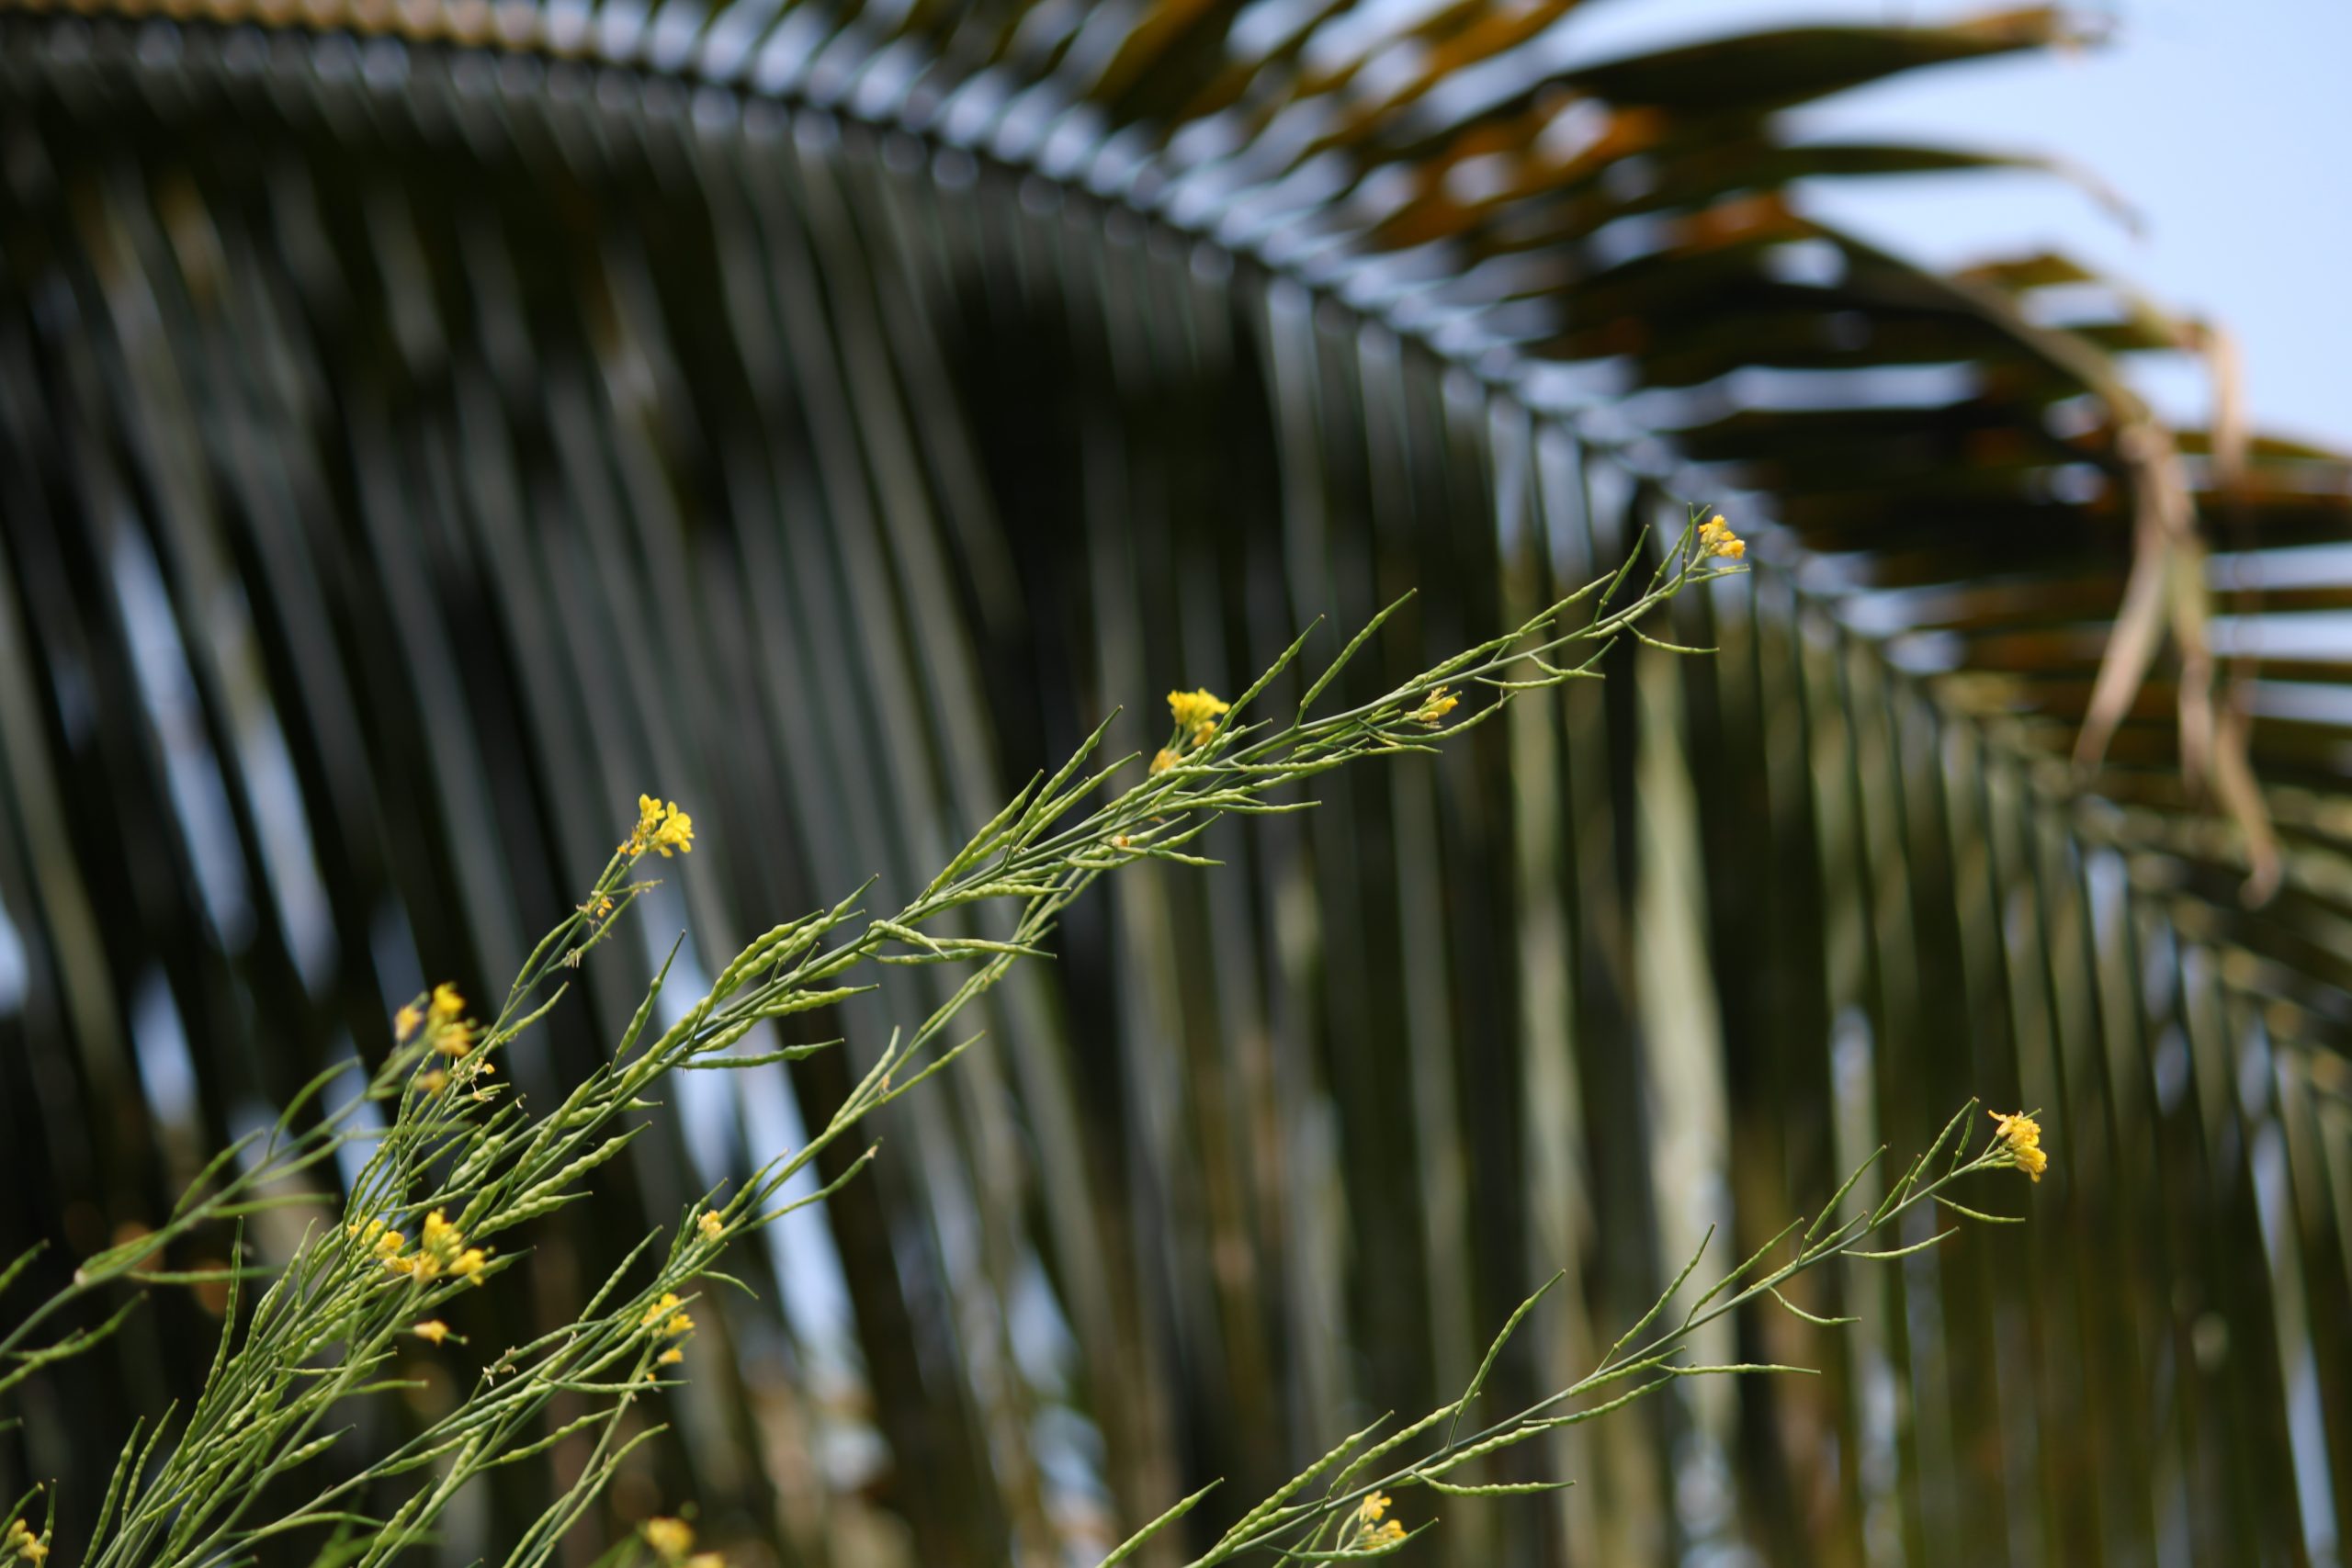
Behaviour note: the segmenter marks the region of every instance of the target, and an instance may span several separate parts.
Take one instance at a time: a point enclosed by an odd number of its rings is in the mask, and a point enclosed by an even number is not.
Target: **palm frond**
[[[1784,1562],[1951,1562],[1982,1540],[2025,1559],[2308,1562],[2352,1486],[2352,1074],[2346,1074],[2344,667],[2325,632],[2348,496],[2341,458],[2231,432],[2154,433],[2118,366],[2195,335],[2060,257],[1939,277],[1806,216],[1792,181],[1982,165],[1970,151],[1792,143],[1781,111],[1907,69],[2075,40],[2079,24],[2042,9],[1947,27],[1807,28],[1560,70],[1566,4],[1374,13],[1339,5],[264,5],[7,9],[0,31],[0,1121],[13,1149],[0,1257],[53,1231],[40,1275],[153,1220],[186,1171],[343,1054],[379,1055],[390,1005],[427,978],[503,976],[640,788],[691,801],[712,852],[650,899],[646,967],[683,928],[684,964],[876,875],[901,890],[1107,711],[1265,666],[1317,614],[1349,626],[1419,590],[1348,684],[1376,682],[1599,576],[1688,495],[1770,518],[1757,579],[1689,605],[1673,637],[1718,659],[1620,648],[1608,682],[1515,708],[1442,762],[1338,784],[1323,810],[1211,835],[1227,873],[1140,877],[1061,931],[1064,963],[991,996],[990,1044],[896,1112],[884,1160],[778,1251],[767,1303],[727,1307],[746,1381],[694,1384],[678,1437],[616,1500],[627,1517],[695,1495],[713,1529],[815,1563],[900,1522],[922,1563],[1042,1560],[1231,1477],[1138,1559],[1169,1562],[1379,1409],[1427,1406],[1466,1382],[1496,1322],[1557,1266],[1570,1280],[1492,1371],[1502,1394],[1580,1372],[1713,1221],[1745,1255],[1879,1142],[1922,1145],[1965,1095],[2049,1108],[2057,1162],[2036,1222],[1798,1303],[1861,1318],[1849,1340],[1759,1323],[1720,1360],[1827,1360],[1818,1384],[1689,1390],[1606,1446],[1571,1427],[1476,1482],[1589,1477],[1575,1493],[1461,1510],[1452,1558],[1634,1562],[1742,1540]],[[546,1277],[602,1278],[642,1225],[845,1093],[854,1062],[825,1055],[713,1089],[538,1240]],[[0,1490],[54,1475],[67,1520],[96,1512],[117,1433],[202,1367],[208,1302],[160,1293],[102,1355],[46,1373],[0,1447]],[[2125,682],[2100,773],[2072,766],[2134,558],[2163,569],[2135,636],[2203,638],[2210,658]],[[629,1016],[638,974],[605,964],[515,1073],[527,1095],[559,1094]],[[488,1498],[453,1562],[513,1539],[546,1477]],[[872,1054],[899,1012],[862,998],[806,1025]],[[483,1300],[474,1344],[544,1330],[560,1302]],[[2242,902],[2263,818],[2278,838],[2277,897]],[[2161,523],[2175,471],[2200,522]]]

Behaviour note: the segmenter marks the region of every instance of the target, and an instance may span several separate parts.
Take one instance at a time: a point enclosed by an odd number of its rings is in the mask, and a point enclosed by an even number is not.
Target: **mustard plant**
[[[1474,1482],[1457,1478],[1465,1466],[1543,1434],[1611,1416],[1685,1379],[1813,1371],[1811,1368],[1767,1363],[1699,1364],[1681,1359],[1702,1329],[1741,1308],[1770,1303],[1815,1326],[1835,1327],[1856,1320],[1815,1314],[1791,1302],[1779,1287],[1837,1258],[1884,1263],[1920,1253],[1949,1239],[1957,1226],[1894,1248],[1862,1245],[1923,1207],[1936,1206],[1987,1224],[2018,1222],[1959,1203],[1948,1189],[1988,1171],[2020,1169],[2037,1182],[2046,1166],[2038,1122],[2029,1114],[2000,1115],[1981,1145],[1969,1135],[1971,1100],[1874,1205],[1838,1218],[1838,1211],[1883,1148],[1858,1167],[1815,1216],[1801,1216],[1702,1292],[1675,1318],[1668,1309],[1692,1280],[1713,1239],[1713,1229],[1670,1284],[1585,1377],[1521,1409],[1464,1431],[1464,1427],[1506,1344],[1564,1275],[1556,1273],[1510,1314],[1461,1395],[1374,1442],[1387,1416],[1351,1435],[1245,1514],[1188,1568],[1204,1568],[1258,1551],[1288,1562],[1345,1562],[1386,1556],[1438,1523],[1434,1515],[1413,1527],[1387,1516],[1396,1494],[1417,1488],[1444,1497],[1508,1497],[1558,1491],[1570,1482]],[[1214,1491],[1214,1483],[1178,1503],[1110,1552],[1101,1568],[1121,1562]]]
[[[650,1028],[678,949],[655,975],[610,1056],[544,1112],[506,1091],[498,1060],[561,999],[570,979],[653,883],[639,874],[695,847],[692,816],[650,795],[581,902],[545,935],[487,1019],[445,984],[399,1008],[384,1063],[333,1106],[327,1098],[351,1065],[306,1084],[275,1122],[222,1150],[153,1232],[85,1259],[69,1284],[0,1336],[0,1391],[106,1340],[139,1298],[42,1342],[41,1330],[82,1300],[135,1286],[226,1283],[230,1303],[214,1360],[194,1404],[133,1425],[81,1560],[96,1568],[184,1568],[247,1562],[281,1537],[317,1537],[316,1561],[372,1566],[424,1541],[463,1488],[571,1438],[590,1438],[589,1462],[508,1551],[509,1568],[547,1562],[634,1450],[664,1428],[628,1417],[685,1376],[700,1294],[733,1245],[852,1180],[876,1152],[869,1147],[822,1190],[786,1200],[786,1187],[821,1154],[975,1043],[948,1038],[958,1014],[1023,959],[1044,954],[1058,915],[1105,874],[1143,862],[1213,865],[1188,848],[1217,817],[1306,809],[1315,776],[1369,758],[1430,751],[1525,695],[1586,678],[1622,635],[1687,653],[1638,624],[1685,589],[1740,570],[1746,546],[1721,519],[1698,513],[1633,592],[1640,549],[1614,574],[1356,706],[1317,717],[1309,712],[1404,600],[1381,612],[1313,679],[1288,718],[1259,717],[1261,700],[1305,652],[1305,635],[1230,704],[1202,689],[1170,693],[1170,733],[1137,774],[1139,754],[1102,761],[1107,718],[1054,774],[1031,780],[913,898],[885,913],[865,908],[868,886],[752,939],[668,1029]],[[595,1174],[642,1133],[671,1073],[768,1067],[842,1043],[739,1050],[763,1026],[875,989],[868,964],[953,965],[966,970],[945,1002],[886,1042],[842,1104],[815,1134],[639,1242],[560,1328],[488,1357],[465,1396],[407,1440],[305,1492],[303,1467],[347,1438],[355,1405],[412,1385],[390,1374],[405,1338],[440,1348],[454,1337],[438,1312],[460,1293],[492,1288],[526,1256],[526,1226],[585,1195]],[[1750,1258],[1664,1333],[1652,1330],[1673,1289],[1589,1376],[1537,1404],[1466,1434],[1461,1429],[1504,1343],[1544,1292],[1520,1307],[1461,1398],[1355,1454],[1375,1427],[1356,1435],[1243,1517],[1201,1562],[1266,1549],[1314,1561],[1387,1553],[1414,1534],[1385,1516],[1391,1490],[1486,1496],[1531,1489],[1447,1479],[1479,1457],[1552,1427],[1605,1415],[1679,1378],[1758,1370],[1682,1365],[1677,1359],[1691,1333],[1828,1258],[1901,1257],[1858,1247],[1874,1231],[1980,1171],[2041,1158],[2030,1118],[2005,1119],[1984,1152],[1925,1176],[1961,1118],[1873,1212],[1828,1225],[1834,1202],[1786,1261]],[[220,1269],[157,1271],[149,1261],[178,1237],[278,1207],[320,1206],[314,1170],[356,1144],[372,1145],[334,1221],[311,1223],[281,1269],[233,1260]],[[53,1548],[56,1501],[35,1491],[0,1515],[0,1562],[42,1562]],[[662,1519],[617,1551],[715,1568],[681,1520]],[[983,938],[967,929],[985,908],[1012,910],[1009,938]],[[1196,1493],[1111,1554],[1116,1562],[1200,1500]],[[546,1415],[560,1395],[587,1410],[549,1428]],[[1563,1414],[1562,1405],[1638,1379],[1605,1403]],[[0,1269],[0,1293],[22,1277],[39,1249]],[[1444,1424],[1443,1435],[1407,1462],[1392,1458]],[[1345,1460],[1314,1499],[1293,1500]]]

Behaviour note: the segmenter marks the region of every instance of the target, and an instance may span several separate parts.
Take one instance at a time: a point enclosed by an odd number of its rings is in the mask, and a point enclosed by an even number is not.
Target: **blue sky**
[[[2112,18],[2113,41],[2073,57],[2019,56],[1925,72],[1849,95],[1802,117],[1802,130],[1824,138],[1879,137],[2060,154],[2099,177],[2139,212],[2137,234],[2076,188],[2047,177],[1995,174],[1850,183],[1809,193],[1814,209],[1902,253],[1945,265],[2051,247],[2127,281],[2159,304],[2221,321],[2239,341],[2251,410],[2260,428],[2352,449],[2352,0],[2123,0],[2085,13]],[[1827,20],[1933,22],[1983,9],[1906,0],[1600,0],[1571,14],[1560,39],[1578,61],[1752,28]],[[2201,422],[2204,395],[2200,378],[2167,373],[2148,378],[2147,390],[2172,417]]]

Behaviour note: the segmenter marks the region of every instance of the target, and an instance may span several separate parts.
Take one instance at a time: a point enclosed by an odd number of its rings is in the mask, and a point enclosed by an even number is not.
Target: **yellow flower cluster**
[[[1149,765],[1149,773],[1156,775],[1180,764],[1189,753],[1207,745],[1217,730],[1216,718],[1229,711],[1231,705],[1204,688],[1191,692],[1172,691],[1168,694],[1167,700],[1177,732],[1170,746],[1159,750]]]
[[[662,1563],[670,1568],[725,1568],[724,1558],[717,1552],[692,1553],[695,1537],[692,1525],[680,1518],[662,1517],[647,1520],[640,1528],[640,1533]]]
[[[660,1338],[682,1338],[691,1334],[696,1325],[676,1294],[665,1292],[660,1299],[649,1306],[640,1320],[640,1327],[652,1331]],[[657,1366],[680,1365],[685,1359],[682,1346],[673,1345],[664,1348],[656,1359]],[[648,1377],[658,1375],[650,1371]]]
[[[1357,1512],[1357,1529],[1352,1544],[1354,1550],[1378,1549],[1390,1547],[1403,1540],[1407,1532],[1400,1522],[1394,1520],[1382,1521],[1391,1501],[1385,1494],[1376,1490],[1366,1496]]]
[[[617,846],[616,852],[633,858],[652,848],[667,859],[674,852],[690,852],[694,829],[691,817],[673,802],[666,803],[644,795],[639,795],[639,818],[628,839]]]
[[[1746,543],[1732,531],[1724,517],[1718,514],[1699,528],[1697,538],[1699,552],[1703,557],[1711,558],[1743,558],[1746,552]]]
[[[1433,726],[1442,721],[1459,704],[1459,697],[1450,694],[1448,686],[1441,685],[1429,692],[1420,706],[1408,716],[1414,721]]]
[[[424,1026],[436,1032],[457,1023],[469,1031],[469,1026],[461,1025],[459,1018],[466,1005],[463,997],[451,983],[444,982],[435,986],[423,1009],[413,1002],[402,1007],[397,1011],[394,1019],[396,1040],[403,1044]],[[445,1054],[463,1055],[463,1047]]]
[[[706,1239],[718,1240],[724,1232],[724,1223],[720,1215],[715,1211],[706,1211],[697,1219],[697,1229]]]
[[[1215,733],[1216,719],[1229,711],[1229,705],[1204,688],[1190,692],[1171,691],[1167,698],[1175,724],[1186,736],[1193,749],[1204,745]]]
[[[413,1325],[409,1332],[418,1337],[423,1338],[438,1348],[450,1335],[451,1331],[445,1323],[437,1319],[420,1322]]]
[[[1996,1122],[1996,1135],[2007,1147],[2013,1166],[2026,1173],[2037,1184],[2048,1164],[2047,1156],[2041,1146],[2041,1129],[2034,1118],[2023,1111],[2008,1114],[1987,1111]]]
[[[435,1210],[425,1219],[421,1245],[414,1252],[404,1251],[408,1242],[403,1234],[373,1220],[347,1226],[346,1235],[365,1242],[390,1272],[426,1282],[445,1275],[482,1285],[489,1255],[485,1248],[466,1247],[463,1235],[440,1210]],[[414,1331],[439,1342],[423,1325]]]
[[[662,1325],[659,1331],[662,1337],[676,1337],[690,1333],[695,1325],[690,1316],[684,1311],[682,1300],[674,1293],[665,1292],[659,1300],[647,1308],[640,1320],[640,1327],[652,1328],[659,1322]]]
[[[0,1538],[0,1558],[11,1558],[37,1564],[44,1562],[51,1551],[45,1536],[37,1536],[25,1520],[18,1518],[9,1523],[5,1538]]]
[[[646,1521],[640,1529],[648,1543],[665,1562],[675,1562],[682,1560],[694,1545],[695,1533],[691,1526],[681,1518],[660,1517]]]
[[[462,1017],[466,1000],[453,985],[443,981],[421,1003],[412,1002],[400,1009],[394,1018],[396,1040],[404,1044],[423,1032],[422,1038],[430,1043],[432,1054],[457,1061],[467,1058],[475,1049],[479,1024]],[[440,1093],[449,1083],[449,1074],[437,1066],[419,1074],[415,1086],[427,1096]],[[470,1065],[463,1076],[494,1071],[485,1061]]]

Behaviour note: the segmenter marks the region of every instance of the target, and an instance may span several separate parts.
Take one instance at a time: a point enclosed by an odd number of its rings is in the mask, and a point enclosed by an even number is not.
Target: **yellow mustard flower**
[[[421,1027],[424,1020],[424,1013],[413,1004],[410,1003],[402,1006],[395,1014],[394,1021],[396,1042],[404,1043]]]
[[[11,1520],[5,1537],[0,1539],[0,1551],[15,1558],[36,1564],[45,1562],[51,1549],[44,1537],[36,1535],[25,1519]]]
[[[685,1560],[683,1568],[726,1568],[725,1559],[718,1552],[704,1552],[695,1554]]]
[[[640,1327],[652,1328],[664,1318],[676,1312],[683,1304],[679,1297],[673,1293],[665,1292],[661,1298],[647,1308],[640,1320]]]
[[[2041,1131],[2037,1121],[2027,1112],[2005,1113],[1988,1111],[1988,1117],[1996,1121],[1996,1135],[2012,1146],[2040,1146]]]
[[[448,1337],[451,1332],[445,1323],[436,1319],[420,1322],[413,1325],[409,1332],[416,1337],[426,1340],[437,1347]]]
[[[616,853],[635,857],[652,848],[667,858],[674,852],[691,852],[694,829],[690,815],[680,809],[674,801],[665,803],[649,795],[639,796],[639,817],[628,838],[617,847]]]
[[[1458,696],[1451,694],[1447,686],[1441,685],[1430,692],[1419,707],[1409,716],[1413,720],[1427,725],[1434,725],[1443,720],[1459,704]]]
[[[447,1086],[447,1075],[439,1068],[433,1068],[420,1075],[416,1080],[419,1090],[427,1095],[438,1094]]]
[[[648,1543],[665,1563],[681,1563],[695,1543],[695,1533],[691,1526],[681,1518],[660,1517],[646,1521],[641,1527],[641,1533]]]
[[[657,1359],[657,1365],[675,1365],[683,1363],[685,1355],[680,1348],[673,1347],[662,1351]]]
[[[1746,543],[1732,531],[1724,517],[1718,514],[1700,527],[1697,539],[1700,555],[1710,558],[1743,558],[1746,552]]]
[[[698,1217],[697,1227],[700,1233],[706,1239],[718,1240],[724,1232],[724,1222],[716,1211],[707,1211]]]
[[[435,986],[431,998],[430,1012],[433,1021],[445,1023],[457,1018],[463,1010],[466,1004],[461,995],[452,984],[445,982]]]
[[[1149,773],[1155,775],[1176,765],[1181,760],[1177,753],[1170,750],[1161,749],[1156,754],[1149,766]]]
[[[440,1209],[426,1215],[418,1251],[404,1254],[405,1238],[401,1232],[385,1230],[374,1237],[374,1248],[389,1271],[425,1282],[439,1278],[445,1273],[480,1284],[485,1282],[481,1276],[489,1258],[484,1248],[465,1247],[463,1235]]]
[[[642,853],[654,832],[658,829],[662,819],[662,803],[641,794],[639,799],[639,817],[628,838],[616,847],[616,853],[632,857]]]
[[[1354,1517],[1356,1528],[1351,1545],[1354,1550],[1385,1549],[1404,1539],[1406,1532],[1401,1523],[1394,1520],[1381,1522],[1391,1504],[1391,1499],[1383,1492],[1376,1490],[1368,1495],[1359,1506]]]
[[[1202,744],[1214,730],[1216,719],[1229,711],[1230,705],[1204,688],[1193,692],[1170,691],[1167,699],[1175,725],[1193,735],[1194,745]]]
[[[2032,1116],[2023,1111],[2007,1114],[1988,1111],[1988,1115],[1996,1121],[1996,1136],[2007,1145],[2011,1163],[2037,1183],[2047,1168],[2047,1156],[2041,1146],[2041,1128]]]

